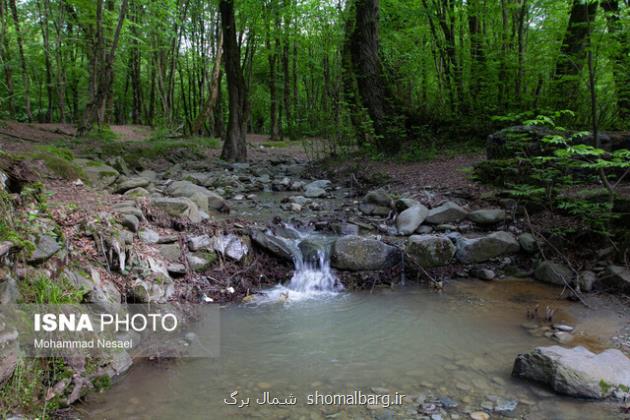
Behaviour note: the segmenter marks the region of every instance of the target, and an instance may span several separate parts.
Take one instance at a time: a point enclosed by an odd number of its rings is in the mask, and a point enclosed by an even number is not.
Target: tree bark
[[[233,0],[220,0],[219,5],[222,28],[224,35],[224,50],[225,68],[227,79],[229,102],[229,120],[221,157],[225,160],[243,162],[247,161],[247,148],[246,139],[249,111],[248,94],[241,66],[241,60],[240,47],[237,41],[237,35]]]
[[[266,45],[268,52],[269,80],[270,102],[270,140],[276,140],[280,138],[280,130],[278,118],[277,78],[276,70],[279,46],[280,41],[278,35],[280,27],[278,8],[276,0],[272,0],[270,6],[270,12],[267,20],[274,20],[273,29],[271,29],[271,25],[267,25]],[[273,34],[273,46],[271,42],[271,31]]]
[[[22,33],[21,34],[19,17],[16,5],[16,0],[9,0],[9,4],[13,19],[17,39],[18,49],[18,54],[20,59],[22,75],[24,99],[25,108],[25,112],[29,121],[32,121],[33,117],[31,109],[30,94],[30,80],[28,75],[27,66],[24,53]]]
[[[558,107],[563,108],[575,109],[579,98],[581,73],[586,60],[588,43],[591,31],[591,23],[595,18],[598,2],[586,3],[580,0],[574,0],[571,10],[567,29],[565,33],[559,57],[556,63],[554,78],[555,91],[554,98]]]
[[[209,87],[209,95],[199,114],[192,125],[191,134],[200,134],[202,128],[205,122],[210,121],[209,126],[213,126],[214,111],[217,101],[220,87],[219,80],[220,80],[221,64],[223,52],[223,32],[219,31],[217,43],[216,54],[214,61],[210,86]]]
[[[284,21],[284,32],[285,36],[283,42],[281,64],[282,62],[283,80],[283,100],[287,133],[289,138],[293,138],[293,123],[290,96],[290,83],[289,60],[290,38],[290,18],[289,14],[291,5],[290,1],[285,0],[284,5],[285,12]]]
[[[604,0],[601,4],[606,13],[608,31],[613,42],[612,65],[613,63],[613,76],[615,84],[617,100],[617,106],[620,119],[626,122],[630,121],[630,72],[628,69],[630,65],[630,37],[620,21],[620,12],[618,0]],[[629,3],[626,7],[630,7]]]
[[[11,61],[10,49],[7,30],[7,25],[5,9],[5,0],[0,0],[0,36],[2,39],[0,43],[0,62],[4,70],[4,75],[7,92],[7,109],[11,116],[15,114],[14,96],[13,77],[12,78],[13,71]]]
[[[52,76],[52,65],[50,57],[49,26],[49,14],[50,16],[49,0],[39,0],[37,4],[40,17],[40,24],[42,35],[44,59],[45,63],[47,100],[47,112],[45,118],[45,122],[51,122],[53,117],[53,104],[54,100]]]

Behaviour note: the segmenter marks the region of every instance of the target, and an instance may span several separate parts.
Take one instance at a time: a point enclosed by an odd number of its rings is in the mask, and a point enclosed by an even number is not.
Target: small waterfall
[[[330,259],[332,240],[325,236],[301,232],[288,224],[284,226],[296,239],[284,239],[285,243],[292,253],[295,270],[291,279],[286,285],[279,285],[262,293],[260,297],[256,302],[261,303],[296,301],[330,296],[335,295],[343,290],[343,286],[332,270],[330,264]]]

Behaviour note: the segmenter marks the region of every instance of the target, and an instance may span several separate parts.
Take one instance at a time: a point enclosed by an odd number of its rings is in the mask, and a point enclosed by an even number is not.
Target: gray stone
[[[2,384],[11,377],[17,365],[19,350],[18,339],[19,335],[17,330],[7,324],[3,314],[0,314],[0,384]]]
[[[36,244],[36,249],[28,259],[28,262],[32,264],[37,264],[45,262],[58,252],[61,248],[55,239],[47,235],[41,235],[38,240]]]
[[[422,225],[418,227],[416,231],[417,234],[428,234],[432,232],[433,232],[433,228],[430,226],[424,225]]]
[[[138,208],[134,206],[119,206],[113,208],[113,211],[119,214],[126,215],[132,215],[139,219],[139,220],[143,220],[144,216],[141,210]]]
[[[359,211],[366,215],[383,216],[388,216],[392,210],[390,207],[381,206],[369,203],[363,203],[363,202],[359,204]]]
[[[167,269],[170,274],[177,275],[182,275],[186,274],[187,270],[185,265],[180,263],[171,263],[167,264]]]
[[[408,198],[401,198],[395,201],[395,208],[398,212],[402,212],[407,209],[413,207],[417,206],[422,205],[420,202],[414,199]]]
[[[0,305],[4,305],[15,304],[19,300],[20,296],[19,288],[17,286],[16,280],[9,274],[4,275],[4,280],[0,284]]]
[[[289,202],[299,204],[300,206],[304,206],[312,202],[312,200],[302,196],[293,196],[289,198]]]
[[[253,230],[250,234],[251,239],[259,246],[272,254],[287,260],[293,261],[295,250],[290,240],[277,236],[272,235],[259,230]]]
[[[187,255],[187,260],[190,267],[193,271],[198,272],[202,272],[208,269],[216,260],[216,253],[209,251],[201,251],[193,253]]]
[[[187,218],[193,223],[199,223],[203,220],[196,204],[187,198],[182,197],[176,198],[159,197],[151,200],[151,205],[165,212],[172,217]]]
[[[496,273],[494,271],[487,268],[478,267],[471,270],[471,275],[476,278],[482,280],[492,280],[496,277]]]
[[[630,293],[630,270],[623,266],[611,265],[607,267],[601,282],[604,288],[615,292],[626,293]]]
[[[158,250],[161,256],[166,260],[170,262],[179,262],[181,259],[182,251],[178,243],[174,243],[172,244],[167,244],[159,245]]]
[[[468,215],[467,211],[457,204],[451,201],[448,201],[440,206],[430,210],[426,219],[427,222],[433,224],[443,224],[447,223],[458,222],[464,219]]]
[[[413,235],[408,238],[405,250],[405,254],[410,260],[424,268],[443,266],[448,265],[452,260],[455,254],[456,250],[455,246],[449,238],[437,235]]]
[[[397,248],[377,240],[350,235],[337,239],[334,243],[332,253],[332,266],[339,269],[353,271],[367,271],[382,270],[391,267],[400,262],[400,252]]]
[[[567,348],[557,346],[539,347],[529,353],[519,354],[515,361],[512,375],[544,383],[550,386],[555,392],[575,397],[601,399],[612,397],[617,389],[630,387],[630,360],[620,351],[616,349],[609,349],[598,354],[593,353],[583,347]]]
[[[133,198],[138,198],[147,197],[151,194],[150,193],[149,191],[142,187],[138,187],[126,191],[123,195],[126,197]]]
[[[505,211],[501,209],[480,209],[472,212],[468,214],[468,219],[477,224],[482,225],[493,225],[504,221],[506,217]]]
[[[426,218],[428,214],[428,210],[424,205],[419,204],[408,208],[399,214],[396,220],[397,227],[399,234],[404,235],[410,235],[423,223]]]
[[[212,238],[212,246],[215,251],[236,261],[241,261],[249,252],[248,240],[247,242],[241,238],[233,234],[229,234],[225,235],[219,235]]]
[[[574,273],[569,268],[564,265],[550,261],[544,261],[538,264],[534,272],[534,278],[539,281],[551,284],[562,286],[573,284]]]
[[[475,263],[484,262],[500,256],[516,253],[520,250],[520,246],[512,234],[504,231],[499,231],[486,236],[472,238],[462,237],[457,238],[457,247],[456,258],[463,263]]]
[[[206,249],[210,247],[212,242],[210,236],[206,234],[201,235],[188,238],[188,247],[190,251],[197,251],[202,249]]]
[[[518,241],[522,249],[529,254],[535,254],[538,250],[537,242],[534,236],[530,233],[523,233],[518,236]]]
[[[115,156],[107,160],[107,163],[122,174],[128,176],[131,172],[129,169],[127,164],[123,157],[119,156]]]
[[[308,198],[320,198],[326,196],[327,194],[326,190],[316,187],[307,186],[304,192],[304,196]]]
[[[147,187],[150,183],[150,181],[144,178],[140,177],[133,177],[129,178],[126,178],[121,181],[119,180],[118,184],[114,188],[114,192],[121,194],[129,190],[137,188],[142,188]]]
[[[99,304],[106,308],[110,308],[115,307],[121,303],[121,295],[115,284],[108,280],[101,278],[99,272],[92,268],[89,269],[90,273],[85,272],[78,270],[72,270],[65,268],[64,275],[68,281],[78,288],[81,288],[87,291],[84,300],[87,303]]]
[[[159,233],[151,229],[146,228],[141,230],[140,229],[139,235],[138,233],[140,239],[144,242],[150,244],[154,244],[159,242],[160,241],[160,237]]]
[[[224,199],[219,195],[210,191],[204,187],[195,184],[189,181],[175,181],[168,185],[166,189],[167,194],[173,197],[184,197],[189,199],[195,203],[202,210],[207,213],[213,210],[223,212],[229,211],[229,207]]]
[[[317,188],[326,190],[331,188],[332,184],[331,181],[327,180],[316,180],[305,185],[304,188],[305,190],[309,188]]]
[[[140,222],[137,217],[131,214],[123,214],[121,220],[121,224],[132,232],[137,232],[139,228],[140,224]]]
[[[84,174],[91,185],[96,188],[105,188],[110,186],[115,183],[119,176],[119,173],[116,169],[101,162],[82,159],[75,159],[73,162],[82,168]]]
[[[585,292],[591,292],[595,283],[596,283],[598,279],[596,274],[594,272],[585,270],[587,271],[581,271],[578,276],[577,283],[580,291]]]
[[[368,192],[363,199],[363,203],[372,204],[378,206],[389,208],[393,208],[393,202],[391,197],[388,193],[381,189]]]

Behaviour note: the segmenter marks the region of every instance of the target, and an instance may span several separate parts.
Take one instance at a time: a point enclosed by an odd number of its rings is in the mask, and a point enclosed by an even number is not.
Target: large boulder
[[[176,198],[164,197],[160,197],[151,199],[151,206],[163,211],[172,217],[181,218],[188,218],[193,223],[199,223],[203,220],[197,206],[194,202],[187,198],[181,197]]]
[[[114,192],[122,194],[129,190],[139,188],[143,188],[149,186],[150,181],[144,178],[140,177],[129,177],[131,178],[126,178],[119,180],[114,188]]]
[[[18,331],[7,323],[4,317],[4,315],[0,314],[0,384],[3,384],[13,373],[17,365],[19,351],[18,338]]]
[[[205,212],[208,212],[212,210],[223,212],[229,211],[229,207],[224,199],[219,195],[210,191],[204,187],[195,184],[189,181],[175,181],[167,186],[165,193],[173,197],[184,197],[189,199],[195,203],[199,208]]]
[[[430,210],[427,216],[426,221],[432,224],[446,224],[460,221],[466,217],[468,213],[467,211],[457,204],[451,201],[449,201],[437,207]]]
[[[456,258],[463,263],[475,263],[484,262],[497,257],[517,253],[520,249],[520,245],[514,236],[510,233],[503,231],[499,231],[486,236],[472,238],[460,237],[457,240],[457,245]]]
[[[46,261],[59,251],[61,248],[55,239],[47,235],[41,235],[36,243],[36,247],[34,251],[28,259],[28,262],[32,264],[37,264],[42,263]]]
[[[384,243],[375,239],[364,238],[359,236],[349,235],[338,239],[334,242],[332,250],[332,266],[338,269],[352,271],[371,271],[382,270],[393,266],[400,261],[400,252],[398,248]]]
[[[88,291],[84,297],[84,302],[89,303],[98,304],[105,308],[115,307],[121,303],[121,294],[115,284],[109,280],[101,278],[97,270],[91,268],[89,274],[80,270],[73,270],[66,268],[64,271],[65,278],[76,287]]]
[[[598,354],[593,353],[583,347],[577,347],[569,349],[558,346],[538,347],[532,352],[518,355],[515,361],[512,375],[544,383],[550,386],[555,392],[575,397],[601,399],[613,396],[619,391],[627,391],[630,386],[630,360],[620,351],[616,349],[610,349]]]
[[[116,182],[120,175],[118,171],[112,167],[98,161],[93,161],[85,159],[77,159],[72,162],[81,167],[90,185],[96,188],[105,188],[110,186]]]
[[[506,212],[502,209],[480,209],[472,212],[468,214],[468,219],[477,224],[482,225],[492,225],[497,224],[504,221],[506,217]]]
[[[613,265],[607,266],[607,268],[602,279],[602,283],[603,287],[612,291],[624,293],[630,293],[630,270],[623,266]]]
[[[538,264],[534,272],[534,278],[539,281],[551,284],[562,286],[573,284],[574,273],[569,268],[564,265],[550,261],[544,261]]]
[[[416,231],[417,228],[423,223],[427,216],[429,211],[425,206],[420,204],[410,207],[400,213],[397,218],[396,221],[398,233],[402,235],[409,235]]]
[[[362,201],[359,205],[359,210],[363,213],[367,215],[388,216],[394,204],[390,195],[380,188],[379,190],[369,191],[364,197]]]
[[[296,248],[292,241],[288,239],[270,234],[260,230],[251,230],[250,236],[253,242],[270,253],[286,260],[293,261],[294,257],[296,254]]]
[[[456,252],[456,247],[448,237],[436,235],[413,235],[409,237],[405,250],[405,253],[408,259],[425,268],[444,266],[451,262]]]

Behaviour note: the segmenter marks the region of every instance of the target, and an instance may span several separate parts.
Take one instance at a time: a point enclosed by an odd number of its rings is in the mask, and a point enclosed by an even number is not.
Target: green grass
[[[285,148],[289,147],[293,144],[299,144],[297,143],[293,143],[289,141],[283,140],[285,141],[263,141],[262,146],[269,148]]]
[[[54,280],[46,276],[41,275],[31,279],[25,279],[19,283],[21,299],[23,303],[52,304],[76,304],[82,302],[87,290],[75,287],[64,276]]]

